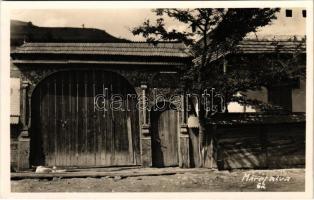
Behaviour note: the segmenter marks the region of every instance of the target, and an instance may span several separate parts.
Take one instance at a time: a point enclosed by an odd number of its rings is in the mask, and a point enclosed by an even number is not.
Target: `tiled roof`
[[[300,41],[290,41],[284,40],[280,41],[280,40],[275,41],[267,40],[251,40],[247,39],[240,42],[237,47],[234,53],[237,54],[254,54],[275,53],[293,53],[297,51],[301,51],[299,52],[304,53],[306,52],[306,46],[305,42],[301,43]],[[225,55],[230,54],[230,52],[219,52],[211,58],[212,61],[216,60]],[[195,63],[199,61],[200,61],[200,57],[193,59]]]
[[[237,53],[293,53],[297,51],[295,50],[300,50],[301,52],[305,52],[306,48],[305,43],[300,43],[300,41],[294,42],[296,41],[263,41],[249,40],[245,40],[240,42],[238,46]]]
[[[268,41],[292,41],[297,40],[301,41],[304,37],[305,39],[305,35],[290,35],[292,34],[287,35],[283,35],[265,34],[261,34],[257,32],[251,32],[245,36],[244,40],[251,40]]]
[[[182,58],[191,56],[187,53],[186,48],[183,44],[179,43],[160,43],[155,46],[153,44],[145,43],[26,43],[21,46],[17,48],[10,53],[25,54],[79,54],[102,55],[111,55],[134,56],[146,56],[171,57],[180,57]]]

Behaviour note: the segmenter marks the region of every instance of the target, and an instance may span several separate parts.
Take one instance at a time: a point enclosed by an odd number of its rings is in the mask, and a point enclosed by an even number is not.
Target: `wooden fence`
[[[304,167],[305,163],[305,117],[301,114],[297,115],[283,116],[274,116],[262,121],[255,118],[254,122],[241,120],[236,123],[215,123],[211,124],[210,128],[213,135],[213,159],[218,169],[235,169],[239,168],[243,169],[260,168],[285,168]],[[205,155],[205,167],[212,167],[206,158],[211,158]],[[210,144],[208,141],[206,144]]]

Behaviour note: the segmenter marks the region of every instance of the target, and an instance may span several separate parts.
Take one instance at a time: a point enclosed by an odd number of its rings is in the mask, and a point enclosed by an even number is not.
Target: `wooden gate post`
[[[186,123],[187,121],[186,117],[187,113],[186,114],[187,109],[185,109],[186,104],[184,95],[181,95],[181,110],[180,114],[181,114],[180,122],[181,126],[180,125],[179,142],[180,142],[179,147],[180,148],[179,153],[179,167],[186,168],[190,168],[190,151],[189,144],[190,140],[189,136],[188,127]]]
[[[142,117],[141,134],[141,156],[142,166],[145,167],[151,167],[152,165],[151,143],[151,139],[150,128],[149,124],[147,124],[146,114],[147,109],[146,100],[146,93],[147,85],[143,84],[142,86],[141,84],[142,93],[142,97],[143,109],[141,113]]]
[[[179,166],[183,168],[189,168],[190,166],[190,157],[189,152],[190,154],[189,143],[189,139],[188,128],[186,124],[182,124],[180,128],[180,159]]]
[[[150,167],[152,166],[152,162],[151,145],[151,140],[150,129],[149,125],[145,124],[143,124],[141,128],[141,133],[142,131],[141,138],[141,154],[142,166],[145,167]]]
[[[21,119],[22,129],[20,134],[18,138],[18,160],[17,164],[18,166],[18,170],[26,169],[30,167],[29,164],[30,143],[29,130],[29,128],[27,122],[29,119],[27,121],[27,112],[28,104],[31,103],[27,101],[28,99],[27,91],[29,84],[27,81],[23,81],[21,89],[22,89],[22,108]]]

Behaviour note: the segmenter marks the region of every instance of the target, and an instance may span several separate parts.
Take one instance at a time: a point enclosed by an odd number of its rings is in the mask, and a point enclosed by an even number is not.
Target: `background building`
[[[288,41],[300,41],[305,38],[306,32],[306,9],[300,8],[282,8],[277,14],[277,19],[267,26],[258,28],[256,32],[248,34],[244,41],[250,41],[255,42],[255,48],[259,49],[260,53],[267,53],[263,47],[263,42],[268,45],[275,41],[286,45],[292,42]],[[272,103],[283,107],[287,110],[293,112],[305,112],[306,110],[305,102],[306,96],[305,97],[306,86],[304,78],[300,78],[297,82],[290,86],[284,85],[268,88],[264,87],[260,90],[256,91],[251,91],[242,93],[249,98],[259,100],[268,103]],[[228,105],[229,112],[258,112],[258,109],[255,109],[248,105],[241,105],[235,102]],[[304,62],[295,67],[305,68],[305,57]],[[242,95],[239,93],[235,95]],[[262,46],[258,46],[259,43]]]

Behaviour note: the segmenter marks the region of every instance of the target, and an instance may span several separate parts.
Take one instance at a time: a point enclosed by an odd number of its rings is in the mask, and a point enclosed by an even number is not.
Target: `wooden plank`
[[[106,162],[107,157],[106,152],[107,154],[107,140],[106,142],[107,129],[108,127],[106,122],[108,121],[107,118],[108,117],[107,113],[108,113],[106,110],[108,101],[106,99],[104,103],[104,108],[102,112],[100,112],[101,116],[100,115],[101,133],[102,138],[101,151],[101,165],[106,165],[107,161]],[[105,96],[107,92],[106,92],[108,88],[106,88],[105,83],[105,75],[103,71],[101,74],[101,78],[102,94]]]
[[[132,148],[132,158],[133,162],[132,163],[136,165],[137,163],[137,157],[136,152],[137,154],[137,149],[136,147],[137,143],[135,135],[136,135],[136,130],[134,130],[135,125],[137,124],[134,124],[138,122],[133,118],[137,116],[135,115],[134,114],[134,113],[136,109],[137,108],[133,108],[133,102],[129,102],[131,101],[127,99],[128,105],[127,104],[127,109],[130,109],[127,111],[127,115],[130,121],[129,120],[129,125],[128,129],[130,129],[131,135],[132,144],[128,144],[133,146],[128,148]],[[132,91],[131,91],[127,94],[132,94]]]
[[[86,111],[85,113],[84,98],[85,93],[84,95],[85,88],[84,77],[82,73],[80,72],[78,72],[78,83],[77,81],[78,87],[77,103],[78,111],[78,139],[77,143],[78,147],[78,165],[83,166],[84,166],[85,162],[84,151],[85,153],[85,141],[86,143],[85,136],[85,117]]]
[[[35,128],[37,129],[36,132],[37,132],[35,138],[33,138],[36,142],[36,148],[34,152],[35,162],[36,165],[38,165],[42,164],[42,159],[44,155],[42,154],[45,152],[42,152],[43,148],[43,144],[42,141],[43,137],[40,133],[43,131],[44,127],[44,122],[42,118],[43,112],[43,89],[44,88],[40,87],[38,89],[38,99],[39,97],[38,106],[38,112],[36,112],[40,115],[38,115],[36,120],[38,124],[39,127]]]
[[[85,164],[83,165],[87,166],[91,165],[91,161],[92,162],[90,154],[91,154],[91,145],[92,135],[90,134],[91,130],[91,120],[90,120],[92,112],[89,104],[90,96],[90,75],[89,71],[84,71],[84,84],[85,82],[84,89],[84,99],[85,117],[85,121],[86,125],[84,130],[85,130],[84,134],[85,140],[85,150],[84,154],[85,160]]]
[[[102,141],[101,124],[100,122],[101,118],[101,114],[102,114],[97,108],[96,110],[96,106],[94,103],[94,110],[96,118],[95,121],[95,164],[97,165],[101,165],[102,146]],[[96,71],[95,74],[95,89],[93,97],[94,98],[97,96],[95,95],[101,94],[102,89],[102,85],[100,82],[100,78],[99,71]],[[95,101],[94,102],[95,104]]]
[[[64,145],[66,145],[64,142],[63,134],[64,130],[63,125],[64,127],[64,122],[63,115],[64,111],[63,92],[63,73],[61,76],[60,73],[57,77],[57,94],[58,92],[57,99],[57,125],[58,129],[57,134],[57,142],[58,140],[57,149],[58,153],[57,162],[57,166],[61,166],[63,165],[64,157]]]
[[[91,137],[90,144],[90,148],[91,164],[95,166],[96,164],[96,155],[97,143],[95,122],[96,120],[96,114],[93,102],[94,102],[95,90],[95,72],[96,71],[92,70],[90,88],[90,90],[89,103],[91,115],[90,113],[90,133]]]
[[[40,131],[41,136],[42,134],[43,152],[44,158],[43,162],[46,166],[47,162],[47,158],[49,155],[48,151],[49,147],[49,143],[48,138],[49,131],[48,126],[50,121],[49,118],[49,111],[48,113],[49,106],[48,95],[49,91],[48,84],[46,83],[43,84],[43,88],[44,94],[43,92],[42,111],[43,109],[41,121],[43,122],[43,131]],[[43,133],[46,132],[46,134]]]
[[[128,144],[129,158],[132,160],[128,161],[133,164],[134,162],[134,157],[133,142],[132,133],[131,120],[130,116],[127,116],[127,124],[128,140]],[[128,112],[125,113],[128,114]]]
[[[189,149],[189,137],[180,137],[180,151],[182,156],[181,165],[180,167],[185,168],[189,168],[190,166]]]
[[[179,161],[178,150],[178,126],[179,122],[178,113],[176,110],[172,110],[173,114],[174,121],[173,121],[174,123],[172,124],[173,128],[172,134],[173,140],[173,144],[172,148],[174,157],[173,156],[174,160],[173,158],[174,165],[176,165],[177,166]],[[188,145],[188,140],[186,141],[187,143]]]
[[[64,71],[63,82],[63,96],[64,108],[63,112],[64,122],[63,134],[64,142],[66,144],[64,147],[64,160],[63,162],[65,166],[71,166],[70,159],[70,150],[71,140],[69,139],[71,132],[70,127],[71,123],[70,118],[71,120],[70,101],[70,90],[69,77],[69,73],[67,70],[65,73]]]
[[[131,117],[132,121],[133,137],[133,142],[134,146],[133,149],[135,150],[135,154],[136,160],[135,164],[139,164],[141,162],[140,147],[140,128],[139,115],[139,111],[136,107],[137,103],[137,99],[138,98],[132,100],[131,114],[132,113]],[[133,93],[135,94],[135,92],[133,89]]]
[[[164,115],[165,127],[164,126],[165,138],[165,145],[162,146],[166,146],[165,148],[166,158],[167,160],[165,164],[167,165],[165,166],[174,166],[178,165],[177,142],[177,122],[177,115],[176,111],[172,110],[168,110],[164,112],[167,115]]]
[[[68,98],[69,104],[68,109],[68,119],[69,123],[68,134],[68,140],[69,148],[68,159],[69,165],[73,165],[75,161],[73,159],[75,156],[75,149],[73,148],[75,145],[75,131],[74,129],[75,123],[74,121],[75,117],[73,108],[75,100],[73,97],[74,96],[73,92],[75,91],[73,86],[74,84],[73,75],[73,71],[70,71],[68,74],[68,78],[69,82],[68,87],[69,85],[69,94]]]
[[[79,157],[80,150],[79,141],[80,131],[83,129],[80,129],[81,115],[80,117],[79,112],[79,81],[80,81],[78,72],[75,73],[76,77],[75,83],[76,87],[75,105],[75,141],[74,139],[75,147],[75,160],[73,164],[79,165],[80,164]]]
[[[59,153],[60,164],[58,165],[65,166],[66,166],[66,157],[67,152],[66,147],[68,146],[66,138],[66,120],[65,111],[66,107],[65,96],[65,90],[64,92],[65,87],[65,83],[64,72],[62,72],[59,74],[61,81],[61,109],[60,114],[61,112],[60,137],[60,141],[58,145],[60,150],[59,149],[60,155]]]
[[[94,165],[98,165],[97,164],[98,145],[97,141],[98,137],[98,132],[96,128],[97,124],[97,115],[96,110],[94,106],[94,98],[96,95],[96,77],[95,70],[93,70],[93,74],[92,89],[92,95],[90,101],[91,99],[91,109],[93,109],[93,136],[94,134],[93,140],[94,138],[93,145],[94,163]]]
[[[117,132],[118,134],[116,138],[115,138],[117,146],[115,153],[116,153],[116,161],[115,161],[117,165],[126,164],[128,161],[128,152],[123,150],[125,149],[122,147],[125,146],[128,150],[128,145],[127,140],[128,140],[127,136],[126,119],[123,111],[121,109],[123,108],[120,108],[116,111],[117,115]],[[118,76],[116,76],[116,92],[114,93],[121,95],[123,94],[123,83],[120,77]],[[120,107],[122,104],[123,106],[123,101],[121,102],[119,98],[119,102],[117,107]],[[125,143],[126,141],[126,145]]]
[[[54,114],[53,99],[54,101],[53,91],[54,85],[50,78],[49,80],[48,85],[48,117],[49,121],[47,130],[46,134],[48,134],[47,139],[47,143],[49,144],[47,150],[47,160],[46,158],[47,165],[51,165],[53,162],[54,156],[53,158],[54,145],[54,141],[53,137],[54,133]]]
[[[44,179],[56,177],[69,178],[86,178],[88,177],[93,178],[106,177],[113,178],[117,176],[119,176],[123,178],[129,177],[150,176],[151,176],[174,175],[180,173],[186,173],[183,171],[178,172],[176,171],[172,171],[170,172],[166,171],[163,171],[159,172],[136,172],[138,173],[130,172],[76,172],[66,173],[68,172],[62,173],[46,173],[40,174],[32,173],[26,172],[28,173],[12,173],[11,176],[11,180],[30,179]]]
[[[110,145],[110,165],[115,165],[115,159],[114,161],[115,151],[115,117],[112,107],[111,109],[110,107],[109,111],[110,117],[108,117],[109,123],[110,121],[109,125],[110,129],[109,127],[108,137],[109,136],[107,140],[109,141]],[[112,85],[116,80],[115,81],[115,77],[111,76],[110,77],[110,87],[109,92],[110,90],[110,96],[114,94],[113,88]],[[110,103],[112,103],[111,99],[110,98]]]
[[[88,155],[88,143],[89,137],[88,133],[89,129],[88,124],[89,126],[88,119],[89,115],[88,100],[88,74],[86,73],[83,74],[84,78],[84,92],[83,97],[82,97],[84,102],[83,105],[84,110],[83,111],[83,117],[84,115],[83,123],[84,137],[83,135],[84,143],[83,141],[84,147],[82,150],[82,157],[84,161],[83,162],[81,165],[83,166],[87,164],[89,164]]]
[[[112,111],[110,108],[111,101],[110,96],[112,93],[111,87],[112,77],[108,76],[105,72],[104,74],[105,78],[105,92],[107,92],[108,98],[106,104],[107,102],[107,111],[105,112],[105,116],[106,115],[104,120],[106,125],[105,145],[106,147],[106,165],[111,165],[112,150],[113,148],[112,143],[113,121]]]
[[[116,132],[117,134],[115,138],[116,141],[115,160],[116,165],[125,165],[129,163],[128,144],[127,120],[126,117],[124,110],[123,112],[124,100],[119,98],[118,101],[116,108],[119,108],[115,111],[116,117],[117,115],[116,120],[117,128]],[[115,90],[115,94],[119,94],[120,98],[124,94],[124,90],[125,86],[123,80],[117,75],[116,74]]]
[[[111,165],[113,164],[111,160],[113,148],[112,141],[113,123],[112,109],[110,107],[111,101],[110,96],[112,93],[112,89],[111,85],[112,81],[112,77],[105,74],[106,85],[107,89],[108,98],[107,103],[108,109],[105,121],[106,125],[106,149],[106,165]]]
[[[52,145],[51,142],[54,141],[50,138],[52,137],[47,137],[53,134],[51,130],[51,125],[54,124],[50,122],[52,121],[51,114],[51,100],[50,102],[51,96],[51,92],[50,81],[48,81],[47,84],[47,105],[46,103],[47,111],[47,117],[46,115],[47,121],[47,126],[46,133],[47,134],[43,133],[45,136],[46,146],[46,153],[45,151],[46,156],[45,161],[46,165],[49,165],[51,162],[52,157],[51,153],[51,149]]]
[[[173,161],[172,154],[173,156],[172,147],[173,143],[172,130],[172,122],[173,124],[172,118],[172,114],[171,110],[167,110],[162,113],[165,114],[161,116],[163,116],[164,127],[163,125],[164,138],[162,146],[163,152],[165,153],[164,158],[165,156],[165,166],[172,166],[173,162],[171,161]],[[171,121],[171,124],[170,122]]]
[[[111,161],[113,165],[117,165],[119,152],[119,140],[116,138],[119,138],[120,133],[119,128],[120,130],[120,123],[119,125],[120,119],[119,112],[115,111],[115,109],[114,109],[116,105],[114,101],[116,99],[112,99],[112,112],[113,122],[112,141],[112,146],[113,148],[111,154],[112,152],[112,159]],[[120,89],[115,85],[118,84],[117,76],[115,74],[111,77],[113,78],[111,83],[112,85],[112,93],[114,96],[117,92],[117,89]]]
[[[128,164],[132,164],[131,165],[135,163],[135,153],[133,141],[134,140],[132,131],[131,113],[128,109],[128,103],[127,94],[130,94],[131,92],[129,83],[125,80],[124,83],[123,91],[124,103],[123,101],[125,112],[124,110],[125,124],[125,129],[127,133],[127,139],[124,143],[128,148],[128,153],[129,151],[128,158]],[[125,149],[126,151],[126,148]]]
[[[159,132],[160,122],[159,118],[160,112],[155,111],[153,112],[152,113],[152,118],[151,122],[152,122],[151,126],[152,140],[152,160],[153,166],[154,166],[158,167],[163,165],[163,160],[161,156],[162,151],[161,153],[160,141]],[[142,148],[145,148],[145,142],[146,141],[142,140]]]
[[[102,145],[103,149],[102,154],[102,165],[106,166],[108,162],[108,136],[107,138],[108,132],[108,122],[107,118],[109,117],[108,112],[109,114],[109,110],[107,110],[109,103],[108,99],[106,99],[104,103],[105,103],[105,106],[103,112],[103,116],[101,122],[103,124],[102,131]],[[107,77],[106,77],[104,72],[102,72],[102,89],[103,95],[107,96],[109,93],[107,83]]]
[[[54,113],[54,133],[53,137],[54,143],[54,161],[53,165],[56,166],[57,164],[57,159],[58,155],[57,150],[57,130],[58,132],[57,127],[57,86],[55,78],[53,81],[54,81],[54,93],[53,91],[54,99],[53,105]]]
[[[201,163],[200,164],[199,149],[199,144],[198,129],[194,128],[190,128],[189,131],[190,140],[191,146],[192,147],[190,151],[191,151],[190,156],[192,166],[190,167],[200,167]]]
[[[39,126],[37,130],[38,130],[37,134],[36,135],[36,141],[37,145],[36,146],[36,151],[37,149],[35,156],[36,164],[37,162],[39,166],[40,165],[43,155],[44,152],[43,151],[42,153],[43,147],[44,149],[42,141],[43,137],[40,133],[43,131],[44,127],[44,122],[42,118],[43,113],[44,115],[43,108],[43,88],[41,87],[39,87],[39,95],[38,93],[39,99],[38,105],[39,107],[39,114],[37,120],[37,122]]]
[[[85,95],[86,101],[86,118],[87,116],[86,123],[87,121],[86,128],[87,126],[86,133],[86,165],[90,166],[95,165],[94,145],[94,135],[93,130],[94,126],[93,121],[94,121],[93,116],[94,113],[93,108],[93,103],[92,96],[93,90],[92,77],[92,73],[93,72],[89,71],[84,73],[86,73],[86,83],[87,81],[86,90],[86,97]]]
[[[126,165],[130,164],[129,147],[128,149],[129,144],[128,139],[127,118],[126,111],[124,110],[125,104],[125,100],[123,97],[125,93],[126,86],[124,81],[121,77],[117,77],[118,82],[116,87],[118,88],[117,93],[121,95],[122,98],[120,103],[119,106],[121,106],[121,107],[118,112],[119,112],[119,116],[121,119],[119,122],[120,128],[119,126],[120,132],[120,136],[121,137],[117,138],[119,145],[119,161],[116,163],[119,163],[119,165]]]
[[[178,111],[174,110],[172,110],[173,114],[173,118],[174,118],[172,122],[175,122],[172,124],[173,128],[172,134],[173,140],[173,144],[172,148],[174,157],[173,156],[174,160],[173,158],[174,165],[176,165],[177,166],[179,161],[178,148],[179,145],[178,144],[179,141],[178,140],[179,121],[180,120],[178,116]],[[188,139],[187,141],[186,140],[188,146]]]
[[[165,129],[166,123],[166,116],[164,115],[168,114],[166,112],[162,112],[160,115],[159,122],[158,131],[159,131],[158,135],[160,139],[160,144],[161,154],[160,161],[162,165],[163,166],[167,166],[167,159],[168,155],[166,154],[166,150],[165,148],[167,147],[165,139],[167,133]]]
[[[120,137],[116,138],[118,145],[118,155],[119,155],[117,163],[119,163],[119,165],[127,165],[129,162],[128,143],[127,121],[126,114],[125,116],[125,112],[123,109],[124,103],[125,103],[123,99],[121,102],[120,100],[119,106],[122,105],[122,107],[117,111],[118,115],[121,120],[118,120],[119,128],[119,136]],[[121,77],[117,77],[118,82],[116,87],[118,88],[117,93],[121,95],[125,94],[124,93],[124,90],[123,90],[125,86],[123,80],[122,81]]]

